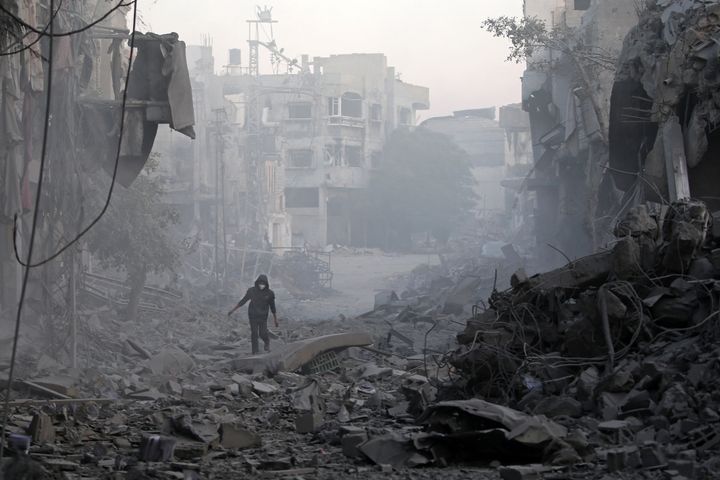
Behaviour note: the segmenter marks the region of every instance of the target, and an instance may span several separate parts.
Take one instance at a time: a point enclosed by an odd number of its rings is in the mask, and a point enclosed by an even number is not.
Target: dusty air
[[[720,0],[267,0],[267,4],[224,0],[0,0],[0,480],[282,479],[711,480],[720,473],[720,362]]]

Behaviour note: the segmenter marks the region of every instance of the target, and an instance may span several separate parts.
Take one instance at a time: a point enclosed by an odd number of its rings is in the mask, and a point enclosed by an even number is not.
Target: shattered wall
[[[652,201],[674,200],[688,194],[707,202],[712,211],[719,208],[717,181],[720,165],[714,158],[720,149],[720,141],[715,128],[720,121],[720,102],[716,96],[720,80],[718,65],[720,30],[720,1],[674,1],[660,0],[648,3],[637,27],[627,36],[620,61],[621,66],[614,85],[610,123],[610,164],[615,185],[628,195],[638,195]]]
[[[599,229],[604,227],[595,220],[598,188],[602,174],[600,166],[607,160],[607,150],[609,99],[615,72],[614,66],[625,34],[636,22],[635,5],[624,0],[591,2],[589,9],[581,8],[582,3],[566,2],[554,5],[551,13],[542,15],[543,2],[525,2],[525,14],[545,19],[548,28],[554,29],[568,46],[563,50],[540,50],[530,59],[523,80],[523,107],[529,112],[534,147],[535,167],[533,178],[528,180],[528,188],[536,192],[538,203],[536,233],[539,257],[548,260],[548,266],[565,260],[558,250],[571,258],[591,253],[599,244]]]

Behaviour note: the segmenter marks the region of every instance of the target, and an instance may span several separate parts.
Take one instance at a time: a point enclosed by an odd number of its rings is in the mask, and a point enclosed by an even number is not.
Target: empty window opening
[[[289,168],[311,168],[313,165],[313,154],[312,150],[308,149],[300,149],[296,150],[289,150]]]
[[[577,10],[587,10],[591,7],[592,0],[574,0],[574,9]]]
[[[362,118],[362,98],[359,94],[348,92],[342,95],[341,111],[341,115],[343,116],[355,118]]]
[[[364,161],[364,153],[362,147],[358,146],[346,146],[346,156],[348,165],[352,167],[363,167],[365,162]]]

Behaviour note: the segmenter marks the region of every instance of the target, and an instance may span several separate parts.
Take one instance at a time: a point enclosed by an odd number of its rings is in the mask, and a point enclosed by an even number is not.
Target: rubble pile
[[[720,288],[719,235],[705,204],[695,201],[684,201],[670,205],[664,215],[653,215],[647,206],[633,207],[615,229],[617,241],[611,250],[578,260],[560,269],[528,278],[521,270],[512,277],[512,289],[492,294],[488,309],[477,312],[457,339],[461,345],[450,360],[462,376],[459,385],[467,395],[477,396],[530,413],[547,415],[585,439],[573,447],[585,461],[605,461],[610,472],[638,468],[680,471],[677,478],[701,478],[701,464],[706,472],[718,472],[715,453],[720,443],[720,398],[714,385],[720,374],[718,356]]]
[[[717,313],[720,302],[720,230],[703,202],[683,201],[657,211],[645,206],[633,207],[616,227],[613,248],[540,275],[529,276],[519,267],[507,291],[493,291],[485,308],[477,305],[491,262],[481,258],[470,271],[459,266],[438,277],[436,269],[419,269],[412,277],[418,282],[399,295],[390,290],[377,293],[374,309],[356,318],[309,323],[288,322],[273,334],[273,352],[248,358],[248,328],[245,322],[181,305],[174,310],[146,313],[138,324],[120,323],[106,307],[85,314],[80,331],[84,342],[82,369],[66,369],[48,353],[22,368],[12,391],[8,444],[16,455],[9,461],[8,470],[36,468],[40,478],[192,478],[275,477],[304,478],[377,477],[414,467],[406,478],[458,477],[517,479],[712,478],[718,467],[715,453],[720,443],[720,397],[712,386],[720,374]],[[508,251],[504,262],[516,266],[523,263]]]
[[[683,157],[683,171],[688,177],[693,196],[706,202],[715,210],[720,207],[715,190],[717,167],[713,161],[718,145],[716,127],[720,121],[720,102],[716,94],[720,79],[717,68],[720,34],[720,3],[716,0],[653,0],[645,2],[638,24],[626,37],[613,90],[610,130],[610,164],[615,184],[623,190],[644,189],[644,198],[658,202],[663,198],[674,198],[669,190],[680,172],[668,176],[667,165]],[[642,175],[643,181],[638,183],[638,175]]]

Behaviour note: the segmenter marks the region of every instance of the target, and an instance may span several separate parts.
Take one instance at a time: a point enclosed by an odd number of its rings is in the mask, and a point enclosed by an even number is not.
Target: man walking
[[[249,288],[244,296],[240,301],[228,314],[229,317],[239,308],[250,302],[248,310],[249,321],[251,328],[251,333],[252,355],[259,354],[258,337],[262,339],[264,343],[264,351],[269,352],[270,341],[267,326],[267,322],[269,311],[271,311],[273,315],[275,327],[279,327],[276,313],[275,298],[275,294],[269,287],[268,279],[266,275],[260,275],[255,282],[254,287]]]

